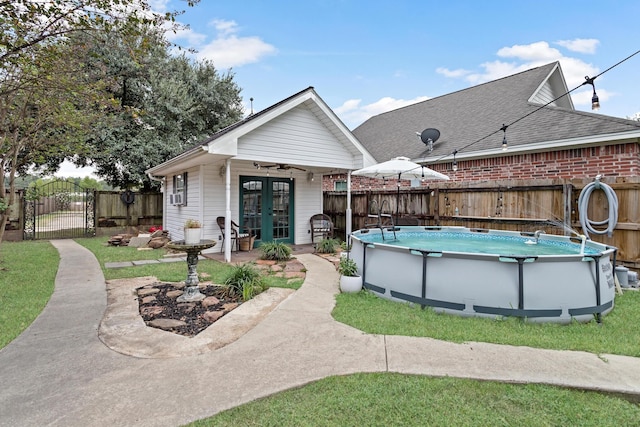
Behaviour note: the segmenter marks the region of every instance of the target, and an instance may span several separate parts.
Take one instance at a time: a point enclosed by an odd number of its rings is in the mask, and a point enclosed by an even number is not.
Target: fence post
[[[572,229],[572,207],[573,189],[573,185],[570,183],[566,183],[562,185],[563,191],[563,211],[564,235],[571,235],[570,231],[568,231]]]

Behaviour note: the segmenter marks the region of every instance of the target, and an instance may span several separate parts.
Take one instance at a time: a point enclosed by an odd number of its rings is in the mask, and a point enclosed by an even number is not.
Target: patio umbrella
[[[374,178],[396,178],[399,180],[416,179],[449,180],[448,176],[413,162],[408,157],[397,157],[390,160],[354,171],[352,175]],[[396,223],[399,215],[399,206],[400,184],[398,183],[396,218]]]

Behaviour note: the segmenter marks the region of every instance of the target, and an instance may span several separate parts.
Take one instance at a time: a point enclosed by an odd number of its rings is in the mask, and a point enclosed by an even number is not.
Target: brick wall
[[[593,178],[599,174],[609,177],[627,177],[640,175],[640,143],[628,143],[624,144],[581,148],[539,153],[520,154],[508,156],[469,160],[457,160],[458,169],[455,173],[451,170],[452,162],[430,165],[431,169],[447,174],[454,181],[486,181],[520,179],[533,180],[558,178],[562,179]],[[390,189],[396,187],[396,180],[378,180],[352,176],[352,190],[365,190],[385,186]],[[346,179],[345,175],[333,175],[324,179],[323,190],[332,192],[334,188],[333,181]],[[408,187],[410,181],[402,181],[402,187]]]

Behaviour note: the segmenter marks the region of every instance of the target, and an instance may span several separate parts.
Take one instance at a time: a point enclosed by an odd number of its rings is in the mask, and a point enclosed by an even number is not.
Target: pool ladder
[[[397,240],[396,233],[396,228],[392,214],[383,212],[386,205],[389,210],[389,204],[387,200],[384,200],[379,208],[377,200],[372,200],[369,205],[369,211],[367,217],[370,219],[375,219],[375,222],[365,223],[365,227],[370,228],[380,228],[383,240],[384,241],[386,240],[385,233],[385,229],[393,232],[393,240]]]

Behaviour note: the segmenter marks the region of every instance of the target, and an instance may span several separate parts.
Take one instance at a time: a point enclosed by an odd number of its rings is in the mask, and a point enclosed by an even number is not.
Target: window
[[[187,172],[173,176],[173,194],[178,196],[181,203],[178,203],[182,205],[187,205]]]
[[[347,186],[347,182],[344,180],[338,180],[334,182],[334,191],[346,191],[348,190]]]

